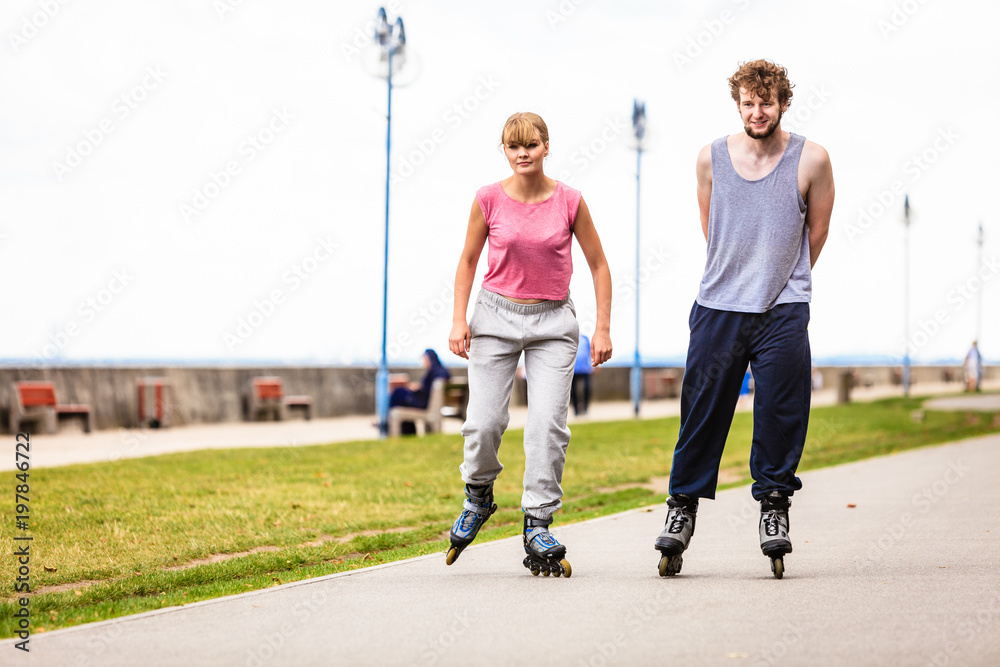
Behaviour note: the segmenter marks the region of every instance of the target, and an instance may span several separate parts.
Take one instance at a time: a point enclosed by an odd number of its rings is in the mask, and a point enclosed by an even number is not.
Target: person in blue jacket
[[[593,371],[591,360],[591,347],[589,338],[585,335],[580,335],[579,344],[574,369],[574,374],[572,379],[571,398],[574,415],[578,416],[587,414],[591,395],[591,375]],[[582,384],[582,400],[578,400],[578,388]]]
[[[422,360],[423,367],[427,370],[421,382],[415,382],[406,387],[400,387],[394,390],[390,397],[390,407],[401,406],[425,409],[429,401],[431,388],[434,380],[440,378],[446,380],[450,379],[450,373],[442,364],[436,352],[432,349],[425,349]]]

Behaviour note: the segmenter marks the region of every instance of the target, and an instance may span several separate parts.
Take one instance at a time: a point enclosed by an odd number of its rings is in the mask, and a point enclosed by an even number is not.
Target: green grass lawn
[[[463,486],[457,469],[462,459],[462,437],[438,434],[429,437],[341,443],[311,447],[204,451],[30,471],[32,631],[48,630],[262,588],[298,580],[434,552],[446,550],[448,529],[460,509]],[[558,524],[595,517],[664,501],[663,494],[652,490],[650,480],[668,477],[679,422],[678,418],[574,425],[564,478],[564,510],[555,516]],[[923,399],[883,401],[814,409],[800,471],[1000,430],[1000,413],[925,412],[922,422],[912,418]],[[494,487],[499,510],[476,540],[485,541],[519,534],[521,526],[520,499],[524,461],[520,430],[506,434],[500,456],[506,467]],[[722,463],[722,487],[749,483],[747,466],[752,427],[751,414],[736,415]],[[2,525],[0,625],[0,637],[13,637],[15,604],[13,538],[16,532],[12,515]],[[9,489],[16,484],[14,471],[7,472]]]

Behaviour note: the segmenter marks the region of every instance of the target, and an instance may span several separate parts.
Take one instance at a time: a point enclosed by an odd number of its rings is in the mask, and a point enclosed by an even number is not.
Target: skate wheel
[[[567,578],[570,578],[572,574],[572,568],[570,564],[567,559],[563,559],[559,561],[562,571],[562,575]]]
[[[783,576],[783,558],[779,556],[771,559],[771,568],[775,578],[780,580]]]
[[[448,550],[446,557],[446,565],[452,565],[456,561],[458,557],[460,552],[456,547],[453,547]]]
[[[550,576],[550,570],[547,568],[545,568],[542,572],[543,576],[547,577]]]
[[[658,574],[662,577],[674,576],[680,572],[683,562],[682,555],[665,556],[665,555],[661,557],[658,567]]]
[[[532,567],[531,569],[530,567],[530,571],[533,576],[538,576],[540,573],[540,569],[536,567]]]

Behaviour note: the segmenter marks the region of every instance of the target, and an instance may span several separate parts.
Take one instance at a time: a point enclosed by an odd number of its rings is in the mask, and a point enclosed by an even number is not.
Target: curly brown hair
[[[738,70],[728,80],[732,97],[736,103],[740,104],[740,92],[741,88],[747,91],[750,95],[758,95],[765,101],[770,101],[772,92],[776,91],[779,105],[783,107],[791,102],[793,95],[792,89],[794,85],[789,81],[787,69],[767,60],[759,59],[749,62],[741,63]]]

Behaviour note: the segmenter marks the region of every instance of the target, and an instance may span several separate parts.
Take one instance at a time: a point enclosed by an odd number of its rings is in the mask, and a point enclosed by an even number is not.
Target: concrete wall
[[[54,382],[60,403],[89,403],[93,408],[95,429],[138,427],[138,379],[145,376],[165,376],[173,386],[174,408],[171,416],[174,425],[239,421],[245,419],[245,397],[251,378],[263,375],[282,376],[286,394],[306,394],[312,396],[314,418],[374,414],[374,368],[337,367],[115,367],[0,367],[0,427],[9,432],[9,408],[15,380],[46,380]],[[628,400],[630,369],[626,367],[603,367],[593,374],[592,400]],[[892,380],[894,367],[860,367],[856,369],[828,367],[821,369],[825,388],[836,388],[839,375],[846,370],[854,370],[856,383],[889,384]],[[915,383],[942,381],[947,370],[958,383],[962,378],[960,366],[948,367],[914,367],[911,372]],[[525,381],[517,379],[511,402],[517,406],[526,404]],[[393,368],[392,372],[408,372],[412,379],[419,379],[422,373],[420,368]],[[647,376],[667,370],[676,373],[678,384],[684,369],[644,369]],[[987,377],[1000,377],[1000,367],[987,367]],[[452,369],[456,376],[465,377],[466,368]]]

